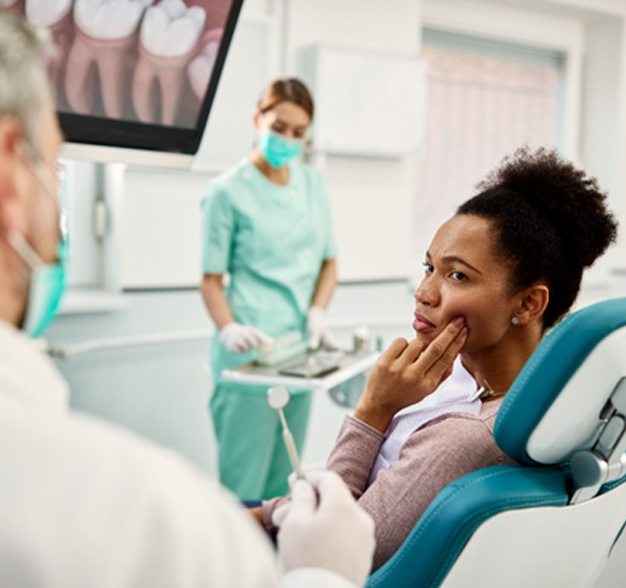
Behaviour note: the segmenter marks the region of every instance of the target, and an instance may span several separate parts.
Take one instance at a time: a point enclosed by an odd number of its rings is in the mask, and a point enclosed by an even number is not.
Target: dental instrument
[[[286,387],[282,386],[274,386],[268,389],[267,396],[269,406],[277,411],[279,415],[283,431],[283,438],[292,467],[297,479],[304,479],[304,475],[300,465],[296,448],[292,435],[288,427],[283,408],[288,404],[290,397],[289,393]]]

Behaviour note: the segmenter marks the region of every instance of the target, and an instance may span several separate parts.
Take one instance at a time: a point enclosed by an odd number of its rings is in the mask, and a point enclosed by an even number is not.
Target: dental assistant
[[[219,448],[220,480],[243,499],[256,500],[271,497],[286,490],[290,464],[282,441],[279,417],[266,403],[266,387],[233,384],[222,381],[221,371],[255,359],[257,348],[289,332],[299,331],[312,348],[334,346],[334,340],[325,325],[324,314],[336,286],[336,251],[329,207],[322,178],[315,170],[297,160],[313,117],[313,101],[307,88],[296,78],[274,80],[264,91],[253,116],[256,138],[251,155],[211,182],[203,200],[203,269],[202,294],[208,311],[218,330],[211,346],[211,364],[215,387],[209,404]],[[311,402],[310,390],[294,390],[285,412],[299,452],[303,446]]]
[[[126,430],[69,410],[67,383],[33,337],[41,335],[52,320],[64,288],[64,264],[57,254],[59,246],[59,206],[56,194],[55,164],[62,141],[43,65],[51,52],[35,29],[0,8],[0,472],[0,585],[15,588],[137,588],[162,586],[182,588],[222,587],[226,588],[313,587],[352,588],[363,584],[370,568],[374,545],[372,520],[355,503],[342,481],[330,472],[309,481],[299,480],[293,487],[294,506],[285,519],[286,531],[278,540],[278,560],[270,544],[233,497],[176,454],[140,439]]]

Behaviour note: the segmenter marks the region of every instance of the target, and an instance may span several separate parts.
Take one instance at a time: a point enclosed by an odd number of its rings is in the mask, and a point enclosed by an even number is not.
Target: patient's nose
[[[439,293],[432,279],[425,277],[416,290],[414,296],[417,303],[426,306],[437,306],[439,299]]]

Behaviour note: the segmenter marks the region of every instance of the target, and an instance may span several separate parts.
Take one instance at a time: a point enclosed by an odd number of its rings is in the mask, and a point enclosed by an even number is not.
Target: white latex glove
[[[309,567],[325,569],[343,577],[357,586],[363,586],[370,572],[375,545],[373,520],[354,500],[347,487],[336,473],[328,471],[315,474],[307,474],[307,480],[297,480],[293,486],[291,503],[277,536],[279,557],[286,571]]]
[[[219,339],[222,344],[229,351],[233,353],[242,353],[258,347],[262,345],[272,343],[273,339],[257,329],[251,326],[245,325],[235,322],[231,322],[224,326],[219,333]]]
[[[310,349],[316,349],[320,347],[331,350],[338,348],[336,341],[328,329],[325,324],[325,311],[320,307],[312,306],[308,313],[307,324],[307,328],[309,340],[308,345]]]

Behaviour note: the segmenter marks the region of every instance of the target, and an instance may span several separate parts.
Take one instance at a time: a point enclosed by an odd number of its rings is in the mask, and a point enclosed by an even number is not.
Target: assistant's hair
[[[260,112],[264,113],[273,108],[278,104],[285,101],[294,103],[304,109],[312,121],[314,112],[314,104],[313,99],[309,91],[303,82],[296,78],[285,78],[275,80],[268,85],[263,92],[258,102],[257,106]]]
[[[461,205],[456,213],[476,215],[491,221],[496,228],[495,243],[498,254],[512,263],[512,290],[516,291],[542,281],[550,290],[549,302],[543,317],[543,329],[551,327],[571,308],[579,291],[583,270],[591,265],[617,239],[617,221],[606,205],[606,194],[600,189],[596,180],[563,159],[553,150],[542,148],[533,151],[525,146],[508,157],[477,186],[481,192]]]
[[[15,16],[0,8],[0,116],[13,116],[18,120],[30,145],[37,145],[41,114],[52,104],[51,88],[46,74],[46,66],[55,53],[46,30],[35,28],[26,21]]]

